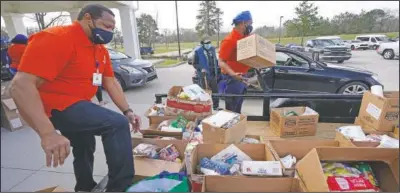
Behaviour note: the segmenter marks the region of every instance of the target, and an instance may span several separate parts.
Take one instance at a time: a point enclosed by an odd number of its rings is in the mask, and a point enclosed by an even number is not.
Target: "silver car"
[[[143,86],[148,82],[158,78],[156,70],[152,62],[146,60],[136,59],[129,56],[121,52],[112,49],[108,49],[109,54],[112,62],[113,68],[114,73],[116,78],[124,90],[134,87]]]

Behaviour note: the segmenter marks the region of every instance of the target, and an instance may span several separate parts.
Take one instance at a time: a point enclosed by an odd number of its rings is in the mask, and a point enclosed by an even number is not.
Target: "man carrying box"
[[[249,11],[244,11],[239,14],[233,19],[233,23],[234,27],[232,31],[221,43],[219,54],[219,66],[221,67],[222,75],[222,79],[219,84],[220,88],[220,92],[227,94],[245,94],[247,87],[243,79],[243,74],[247,73],[250,67],[247,66],[238,62],[237,61],[237,41],[247,36],[251,33],[253,29],[252,24],[252,17]],[[241,109],[243,101],[243,97],[230,97],[225,99],[226,109],[237,113],[241,113]]]

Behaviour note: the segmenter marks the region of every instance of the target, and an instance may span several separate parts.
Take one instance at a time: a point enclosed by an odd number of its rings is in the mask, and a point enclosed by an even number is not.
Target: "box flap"
[[[145,135],[155,135],[162,136],[171,137],[180,136],[178,137],[182,138],[182,132],[169,132],[158,130],[157,131],[158,124],[151,124],[148,129],[141,130],[142,135],[143,133],[144,138],[146,138]]]
[[[17,109],[17,107],[13,99],[11,98],[7,99],[3,99],[2,101],[4,105],[9,109],[7,110],[13,110]]]
[[[304,158],[297,162],[296,166],[299,176],[304,183],[305,186],[308,191],[313,192],[329,192],[329,188],[326,182],[326,178],[323,172],[323,171],[318,154],[316,149],[314,147]]]
[[[203,192],[290,192],[293,190],[297,190],[296,186],[298,185],[297,179],[291,178],[269,178],[257,177],[235,176],[205,176],[203,184]]]
[[[172,162],[168,161],[138,157],[134,157],[135,165],[134,163],[135,169],[135,175],[149,177],[156,175],[157,175],[163,171],[174,172],[179,172],[183,165],[183,163]]]

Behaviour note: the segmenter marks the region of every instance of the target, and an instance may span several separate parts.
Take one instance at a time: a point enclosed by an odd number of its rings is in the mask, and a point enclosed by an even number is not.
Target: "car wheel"
[[[351,50],[355,50],[355,46],[353,44],[351,47]]]
[[[364,92],[369,90],[369,87],[365,84],[361,82],[351,82],[353,83],[349,83],[341,87],[341,89],[339,89],[338,94],[356,95],[362,95]]]
[[[393,50],[385,50],[383,53],[383,58],[389,60],[393,59],[394,58],[394,54]]]
[[[124,92],[126,89],[126,85],[122,78],[118,75],[115,75],[115,77],[118,82],[123,90]]]
[[[344,61],[345,60],[343,60],[336,61],[340,64],[344,62]]]

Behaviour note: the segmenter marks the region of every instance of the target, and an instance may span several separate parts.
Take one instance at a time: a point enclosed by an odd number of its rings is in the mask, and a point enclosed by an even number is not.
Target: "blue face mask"
[[[113,32],[107,31],[100,28],[97,28],[94,23],[92,24],[96,27],[90,31],[92,31],[92,40],[94,44],[108,44],[113,38]]]
[[[211,44],[206,44],[205,43],[204,48],[208,50],[209,49],[211,48]]]

